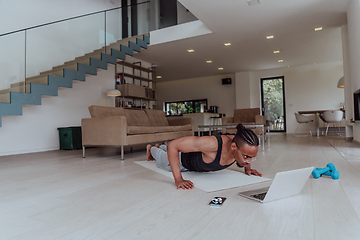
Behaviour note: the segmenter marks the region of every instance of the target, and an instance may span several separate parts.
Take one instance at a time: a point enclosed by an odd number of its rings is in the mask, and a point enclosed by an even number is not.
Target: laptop
[[[282,172],[278,172],[272,182],[270,187],[252,190],[238,193],[240,196],[244,197],[263,203],[285,198],[297,195],[301,192],[314,168],[315,167],[309,167],[307,168],[299,169],[288,171]]]

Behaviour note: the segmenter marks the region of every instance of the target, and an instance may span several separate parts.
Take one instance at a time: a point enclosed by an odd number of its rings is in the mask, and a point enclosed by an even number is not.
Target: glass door
[[[286,125],[285,102],[285,95],[284,82],[284,78],[282,75],[281,77],[265,78],[261,78],[261,88],[262,110],[262,114],[266,116],[267,122],[270,126],[270,132],[286,132]]]

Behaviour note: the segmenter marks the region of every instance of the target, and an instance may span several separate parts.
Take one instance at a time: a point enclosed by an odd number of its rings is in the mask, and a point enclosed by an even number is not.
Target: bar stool
[[[216,117],[210,117],[212,121],[211,120],[211,125],[221,125],[221,118],[223,117],[218,117],[220,116]]]

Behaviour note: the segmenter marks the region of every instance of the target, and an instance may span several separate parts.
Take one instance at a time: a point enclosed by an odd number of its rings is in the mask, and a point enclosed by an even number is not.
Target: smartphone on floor
[[[211,206],[215,206],[219,207],[222,206],[222,205],[226,199],[225,197],[215,197],[210,201],[209,205]]]

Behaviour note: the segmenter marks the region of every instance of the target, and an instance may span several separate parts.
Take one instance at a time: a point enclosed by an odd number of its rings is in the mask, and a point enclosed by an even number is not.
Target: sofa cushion
[[[171,132],[175,132],[176,131],[174,126],[153,126],[152,128],[154,129],[155,133]]]
[[[120,116],[125,116],[125,113],[124,108],[116,107],[112,107],[98,106],[92,105],[88,108],[92,118],[101,117]]]
[[[145,111],[149,119],[152,126],[169,126],[169,124],[166,118],[165,113],[161,110],[145,109]]]
[[[234,112],[234,123],[255,123],[255,115],[260,115],[260,108],[252,108],[248,109],[235,109]]]
[[[151,134],[155,133],[154,128],[150,126],[127,126],[127,133],[128,135],[143,134]]]
[[[125,109],[125,113],[127,120],[127,125],[130,126],[151,126],[151,124],[147,115],[144,110],[135,110]]]
[[[190,124],[186,124],[188,125],[173,126],[175,129],[175,131],[191,131],[192,129],[192,125]]]

